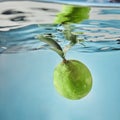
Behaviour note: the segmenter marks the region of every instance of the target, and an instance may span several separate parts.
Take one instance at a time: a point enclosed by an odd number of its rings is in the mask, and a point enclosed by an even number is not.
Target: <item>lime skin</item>
[[[92,76],[89,70],[86,65],[85,66],[82,62],[75,60],[65,60],[67,61],[63,61],[59,64],[57,66],[54,70],[54,85],[59,94],[65,97],[66,98],[73,100],[77,100],[82,98],[86,96],[90,91],[92,87]]]

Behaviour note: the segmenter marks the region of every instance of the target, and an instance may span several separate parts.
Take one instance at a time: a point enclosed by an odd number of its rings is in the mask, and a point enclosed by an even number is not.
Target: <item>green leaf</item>
[[[60,45],[54,40],[51,38],[44,35],[38,35],[37,37],[40,41],[44,42],[53,47],[62,51],[62,49]]]
[[[84,20],[89,18],[89,13],[91,9],[90,7],[83,6],[79,6],[67,5],[63,5],[63,7],[61,11],[57,14],[55,18],[54,23],[59,24],[64,23],[62,22],[67,23],[79,23],[83,21]]]
[[[50,48],[57,53],[59,54],[57,55],[59,55],[64,59],[65,59],[64,52],[60,50],[55,48]]]
[[[64,54],[63,50],[59,44],[52,38],[46,35],[38,35],[37,38],[41,41],[48,44],[51,48],[49,48],[55,51],[55,52],[59,54],[62,58],[64,58]]]

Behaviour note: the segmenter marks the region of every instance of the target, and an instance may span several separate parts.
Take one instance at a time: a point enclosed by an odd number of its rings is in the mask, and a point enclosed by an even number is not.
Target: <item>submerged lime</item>
[[[59,64],[58,65],[55,69],[54,72],[54,85],[59,94],[60,94],[65,97],[69,99],[77,100],[78,99],[82,98],[88,94],[91,89],[92,85],[92,77],[90,72],[86,65],[85,66],[82,62],[75,60],[66,60],[68,61],[64,61]]]
[[[73,30],[71,26],[69,24],[63,23],[63,27],[66,28],[61,32],[63,32],[65,39],[69,40],[70,41],[69,44],[68,44],[63,47],[61,47],[55,39],[54,41],[54,37],[52,34],[48,34],[42,35],[42,34],[36,37],[41,41],[44,42],[48,45],[49,45],[51,50],[53,50],[62,58],[63,62],[62,62],[55,68],[54,73],[54,85],[59,93],[63,96],[69,99],[76,100],[76,99],[80,99],[87,95],[90,91],[92,86],[92,77],[90,72],[86,65],[85,66],[82,62],[75,60],[66,60],[65,56],[67,51],[73,46],[77,43],[80,43],[77,41],[80,41],[77,35],[72,32]],[[74,13],[76,11],[75,9]]]

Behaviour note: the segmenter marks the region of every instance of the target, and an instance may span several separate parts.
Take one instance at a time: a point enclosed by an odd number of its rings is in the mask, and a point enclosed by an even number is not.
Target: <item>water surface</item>
[[[0,19],[0,50],[1,53],[8,53],[26,51],[33,50],[37,50],[43,48],[44,50],[44,45],[39,40],[35,38],[35,36],[41,33],[45,34],[47,33],[51,33],[56,37],[58,41],[62,42],[62,44],[66,44],[64,37],[61,38],[61,34],[60,29],[62,29],[59,25],[54,23],[55,19],[57,16],[62,10],[63,5],[57,4],[47,3],[25,2],[2,2],[0,5],[1,10]],[[118,8],[108,8],[104,7],[100,8],[94,7],[89,8],[91,9],[89,13],[89,18],[84,20],[78,24],[78,23],[71,24],[71,26],[75,26],[73,31],[78,32],[83,32],[83,34],[78,35],[79,38],[84,40],[84,42],[85,46],[81,46],[81,44],[77,44],[74,48],[78,51],[87,52],[96,52],[118,50],[120,49],[119,40],[120,42],[120,18],[119,13],[120,15],[120,9]]]

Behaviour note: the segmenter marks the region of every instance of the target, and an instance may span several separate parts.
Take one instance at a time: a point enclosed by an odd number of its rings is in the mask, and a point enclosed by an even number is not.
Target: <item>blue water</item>
[[[79,54],[78,52],[70,52],[67,56],[67,58],[75,59],[80,60],[86,64],[92,72],[93,80],[93,86],[91,91],[89,95],[84,98],[80,100],[74,101],[64,98],[57,93],[53,85],[53,73],[54,67],[62,60],[54,52],[48,51],[39,51],[35,52],[31,52],[16,54],[10,54],[8,55],[4,54],[0,56],[0,82],[1,80],[0,89],[0,119],[3,120],[34,120],[32,119],[39,120],[62,120],[60,119],[67,120],[73,120],[73,119],[77,120],[81,119],[86,120],[120,120],[120,107],[119,100],[120,102],[119,89],[120,89],[119,84],[120,84],[119,79],[120,64],[119,63],[120,58],[119,56],[120,52],[99,53],[87,54],[89,53],[83,54],[84,53]]]
[[[84,34],[77,36],[84,40],[83,45],[78,43],[67,53],[66,58],[69,59],[74,59],[82,61],[83,63],[87,65],[91,72],[93,77],[93,86],[91,91],[87,96],[80,100],[70,100],[63,97],[58,94],[55,89],[53,83],[53,72],[56,65],[61,62],[61,58],[53,51],[49,50],[49,46],[44,43],[40,42],[35,36],[39,34],[48,33],[52,33],[58,41],[62,47],[69,43],[65,39],[61,32],[63,28],[59,25],[53,24],[50,20],[55,16],[58,9],[56,8],[51,8],[48,4],[46,5],[49,9],[48,11],[40,10],[44,7],[39,3],[30,2],[22,3],[4,2],[6,3],[0,3],[1,11],[0,17],[2,18],[0,22],[0,120],[119,120],[120,118],[120,94],[119,96],[120,86],[119,76],[120,70],[120,26],[120,8],[101,8],[93,7],[90,17],[87,21],[87,19],[78,24],[71,24],[74,28],[73,32],[83,32]],[[21,19],[20,16],[24,16],[22,15],[26,16],[25,19]],[[46,16],[39,17],[43,12]],[[24,5],[24,8],[23,8],[19,5]],[[37,13],[39,15],[36,17]]]

